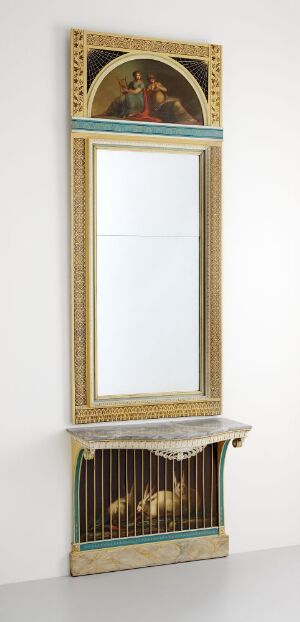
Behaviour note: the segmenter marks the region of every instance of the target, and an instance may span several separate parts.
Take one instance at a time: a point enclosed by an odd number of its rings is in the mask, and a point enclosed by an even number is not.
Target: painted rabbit
[[[115,500],[109,505],[108,510],[109,515],[113,523],[117,523],[119,519],[119,506],[120,508],[120,520],[125,520],[127,516],[127,510],[126,497],[123,497]],[[133,483],[128,496],[128,515],[130,518],[133,514],[133,492],[134,488]]]
[[[162,490],[158,492],[154,493],[152,489],[150,492],[148,483],[144,492],[143,499],[140,500],[137,507],[137,512],[143,512],[149,517],[151,512],[151,517],[156,518],[158,514],[158,507],[159,509],[159,513],[162,517],[165,513],[169,514],[173,514],[173,493],[168,490]],[[176,514],[179,510],[180,506],[180,497],[176,494],[174,489],[174,510]]]

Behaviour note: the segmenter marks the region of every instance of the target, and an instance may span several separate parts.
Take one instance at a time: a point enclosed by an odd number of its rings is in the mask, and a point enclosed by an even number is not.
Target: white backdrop
[[[210,2],[191,0],[187,2],[152,0],[150,11],[137,0],[125,4],[120,0],[104,5],[97,0],[54,0],[50,2],[16,0],[12,3],[1,1],[1,37],[2,79],[1,102],[1,265],[2,269],[1,342],[2,355],[0,484],[1,496],[0,529],[0,583],[67,575],[71,532],[71,476],[69,442],[64,429],[70,420],[69,183],[69,62],[68,29],[72,27],[187,40],[215,42],[224,44],[224,339],[224,415],[251,423],[255,427],[243,450],[229,450],[226,469],[226,517],[232,552],[299,544],[299,490],[300,338],[299,239],[300,217],[298,184],[299,158],[298,7],[298,0],[217,0]]]

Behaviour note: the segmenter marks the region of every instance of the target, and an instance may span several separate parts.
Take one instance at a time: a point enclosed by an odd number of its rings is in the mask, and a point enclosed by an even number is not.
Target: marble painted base
[[[219,536],[209,536],[189,538],[181,540],[175,540],[116,547],[116,548],[81,551],[73,550],[70,555],[71,576],[77,576],[152,566],[199,560],[227,556],[229,539],[227,535],[221,535]]]

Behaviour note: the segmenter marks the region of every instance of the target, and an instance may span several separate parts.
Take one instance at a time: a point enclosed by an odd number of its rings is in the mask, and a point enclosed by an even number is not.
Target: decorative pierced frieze
[[[197,401],[187,401],[184,403],[158,403],[154,404],[149,402],[141,404],[137,403],[128,405],[124,404],[121,406],[103,406],[99,404],[99,408],[88,408],[80,407],[76,408],[75,419],[75,423],[90,423],[116,421],[122,421],[146,419],[194,416],[200,415],[203,416],[209,416],[221,414],[221,407],[220,400]]]
[[[128,37],[120,35],[109,35],[101,33],[87,33],[87,45],[91,47],[98,47],[129,50],[145,51],[154,52],[172,55],[187,55],[196,56],[202,58],[207,58],[209,55],[209,45],[201,45],[169,41]]]

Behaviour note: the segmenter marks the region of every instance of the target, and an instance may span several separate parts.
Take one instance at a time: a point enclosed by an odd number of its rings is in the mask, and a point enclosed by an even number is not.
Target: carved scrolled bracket
[[[164,459],[182,461],[197,455],[197,454],[201,452],[206,445],[204,444],[197,447],[178,448],[178,449],[174,448],[170,449],[157,449],[152,451],[156,456],[166,458]]]
[[[94,459],[95,454],[95,450],[93,449],[86,449],[88,448],[84,449],[83,456],[85,460],[90,460]]]
[[[245,438],[236,438],[232,440],[232,444],[234,448],[238,448],[242,447],[244,442]]]

